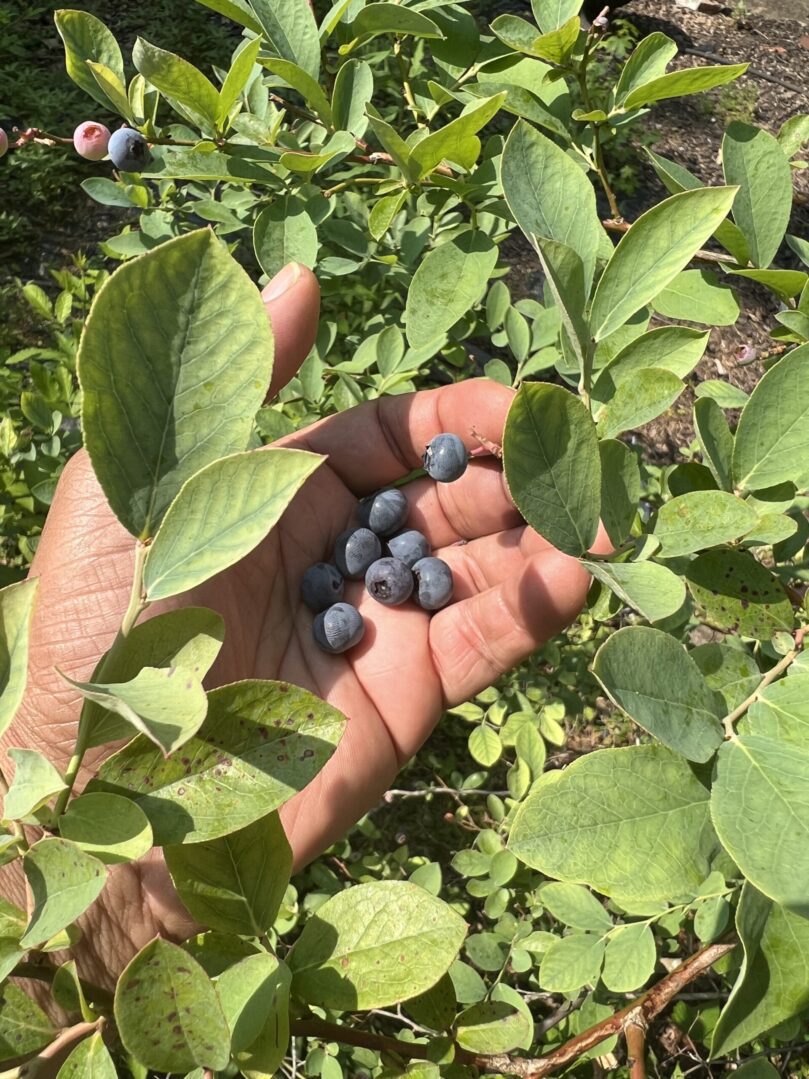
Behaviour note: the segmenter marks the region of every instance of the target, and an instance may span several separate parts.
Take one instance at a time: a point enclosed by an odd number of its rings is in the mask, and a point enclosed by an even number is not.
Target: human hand
[[[367,625],[363,642],[344,656],[325,655],[312,641],[312,614],[298,601],[301,576],[314,561],[329,560],[336,536],[353,522],[357,499],[406,475],[419,465],[425,444],[440,431],[453,431],[474,447],[473,429],[491,443],[500,443],[512,392],[490,381],[476,380],[431,391],[378,399],[322,421],[281,442],[329,457],[306,483],[271,534],[245,560],[166,606],[201,605],[217,610],[225,620],[225,643],[207,681],[212,686],[247,678],[282,679],[311,690],[349,717],[346,732],[332,759],[308,787],[284,806],[281,815],[299,867],[314,857],[378,801],[398,771],[426,740],[445,708],[475,694],[564,627],[582,607],[589,579],[577,561],[561,554],[524,524],[508,498],[499,462],[493,457],[475,458],[461,480],[445,486],[420,478],[404,487],[410,506],[409,524],[425,533],[437,554],[451,565],[457,586],[452,604],[432,616],[412,605],[389,610],[368,597],[361,582],[348,582],[345,599],[359,607]],[[59,768],[65,766],[75,740],[80,699],[55,673],[55,666],[77,680],[88,679],[99,656],[111,645],[128,602],[135,543],[111,513],[84,453],[70,461],[61,480],[31,572],[41,580],[32,630],[29,693],[4,744],[42,748]],[[116,868],[100,900],[85,918],[86,935],[79,961],[86,978],[108,985],[129,957],[158,932],[179,938],[194,928],[177,900],[160,857]],[[309,270],[289,267],[264,293],[277,339],[273,393],[293,376],[310,349],[317,323],[318,289]],[[107,749],[85,759],[90,768]]]

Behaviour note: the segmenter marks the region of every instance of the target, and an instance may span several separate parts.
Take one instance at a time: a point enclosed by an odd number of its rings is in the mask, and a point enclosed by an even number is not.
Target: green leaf
[[[779,145],[787,158],[791,158],[798,154],[809,140],[809,114],[796,114],[787,119],[781,127],[777,137]]]
[[[272,1015],[282,1003],[281,997],[288,996],[290,977],[288,970],[272,954],[260,953],[245,958],[223,972],[217,982],[216,988],[231,1034],[231,1048],[234,1055],[251,1047],[260,1038]]]
[[[66,785],[61,775],[44,755],[38,751],[25,749],[9,748],[8,755],[15,763],[14,776],[4,800],[3,811],[3,818],[9,820],[19,820],[31,816],[54,796],[64,789]]]
[[[237,1059],[242,1074],[248,1079],[265,1079],[277,1073],[289,1050],[290,1038],[290,998],[291,974],[284,962],[280,962],[272,982],[266,983],[262,994],[265,1000],[270,992],[268,1017],[257,1040],[245,1051],[237,1053]]]
[[[659,101],[702,92],[735,80],[746,72],[749,64],[744,63],[732,65],[706,66],[684,69],[661,75],[634,88],[624,99],[621,108],[627,111]]]
[[[655,32],[640,41],[623,67],[615,91],[617,104],[621,106],[631,92],[649,82],[663,75],[668,64],[676,55],[678,50],[676,42],[661,32]]]
[[[589,294],[599,245],[604,234],[598,217],[594,190],[584,171],[556,144],[524,121],[519,121],[514,127],[506,142],[501,167],[503,190],[510,210],[520,228],[533,244],[535,237],[549,238],[574,249],[581,259],[584,269],[585,294]]]
[[[551,915],[564,924],[578,930],[602,933],[612,930],[612,920],[606,910],[588,890],[580,885],[560,882],[550,882],[541,886],[538,892],[539,901]]]
[[[139,37],[136,41],[133,51],[133,63],[141,75],[170,101],[179,103],[204,128],[215,131],[219,112],[220,99],[218,90],[204,74],[187,61],[175,54],[159,48]]]
[[[33,608],[38,586],[38,577],[29,579],[0,589],[0,735],[9,727],[22,701],[26,686],[30,627]]]
[[[263,271],[271,278],[290,262],[297,262],[311,269],[315,266],[319,247],[317,229],[301,200],[294,196],[283,196],[264,208],[257,217],[254,228],[254,245],[255,253]]]
[[[788,227],[792,206],[792,181],[789,160],[775,137],[763,129],[737,121],[730,124],[725,133],[722,145],[722,158],[724,174],[728,184],[738,185],[739,191],[733,206],[733,217],[746,239],[753,264],[766,269],[774,258]]]
[[[792,351],[766,372],[752,393],[742,413],[736,433],[733,464],[735,483],[746,491],[762,489],[790,480],[802,487],[809,483],[809,380],[806,373],[809,368],[809,344]]]
[[[502,746],[497,733],[486,723],[482,723],[474,728],[469,737],[468,742],[469,751],[474,760],[486,768],[490,767],[500,758],[502,751]]]
[[[727,492],[713,491],[694,491],[675,498],[664,504],[659,510],[653,533],[661,542],[660,557],[671,558],[691,553],[736,539],[754,527],[757,517],[755,511],[741,499]]]
[[[715,940],[723,934],[729,921],[730,907],[727,900],[722,896],[713,896],[698,905],[693,924],[694,932],[700,941],[707,943]]]
[[[601,340],[623,324],[639,309],[658,295],[688,263],[696,252],[713,233],[729,211],[735,195],[735,188],[719,187],[686,191],[668,198],[640,216],[620,241],[605,269],[594,295],[590,320],[591,331],[596,341]]]
[[[604,984],[611,992],[623,993],[632,992],[642,987],[653,974],[657,958],[655,938],[650,926],[644,922],[637,922],[618,927],[610,934],[607,944],[601,977]]]
[[[655,622],[669,617],[680,610],[686,599],[686,590],[682,579],[666,567],[650,561],[641,562],[613,563],[582,561],[585,568],[598,580],[612,591],[624,602],[636,610],[648,621]]]
[[[761,674],[755,660],[745,651],[739,648],[717,643],[709,643],[697,647],[690,652],[691,657],[699,668],[709,687],[721,695],[724,701],[726,713],[734,709],[752,693],[761,680]]]
[[[723,411],[719,404],[708,396],[697,400],[694,410],[694,419],[695,429],[705,463],[710,469],[719,487],[724,491],[733,492],[732,471],[733,436]]]
[[[124,82],[120,79],[116,73],[103,63],[87,60],[86,64],[97,84],[109,102],[113,104],[115,111],[121,114],[127,120],[133,120],[133,114],[129,102]]]
[[[579,933],[556,940],[542,956],[539,973],[539,984],[545,991],[566,993],[573,992],[587,985],[593,986],[598,981],[606,946],[606,940],[595,934]]]
[[[672,372],[659,368],[649,368],[635,371],[630,379],[623,380],[607,403],[599,413],[598,422],[598,433],[600,438],[614,438],[625,431],[640,428],[669,409],[685,389],[685,384]]]
[[[261,43],[257,37],[252,41],[248,41],[237,50],[219,93],[219,103],[216,120],[217,125],[221,127],[226,121],[231,110],[245,90],[256,63]]]
[[[595,427],[583,403],[567,390],[547,384],[525,383],[519,390],[510,407],[504,433],[503,456],[505,475],[512,498],[527,522],[561,551],[577,556],[586,552],[595,540],[598,527],[601,489],[601,465]]]
[[[353,37],[353,41],[340,47],[339,52],[344,55],[360,45],[382,34],[406,35],[429,39],[443,39],[443,34],[438,25],[431,19],[410,7],[406,8],[395,3],[369,3],[361,8],[347,30]]]
[[[98,897],[106,882],[107,871],[99,860],[80,850],[76,845],[59,838],[45,838],[34,844],[26,853],[23,860],[23,867],[33,898],[33,908],[21,944],[27,947],[41,945],[77,919]]]
[[[534,1025],[530,1015],[527,1021],[523,1012],[514,1004],[506,1001],[489,1000],[472,1005],[457,1016],[455,1029],[457,1043],[465,1050],[479,1054],[492,1054],[505,1053],[517,1047],[528,1047],[532,1042]]]
[[[809,751],[804,747],[746,733],[726,743],[719,753],[711,800],[711,813],[719,838],[746,878],[767,896],[798,915],[809,916],[809,803],[805,798],[809,776]]]
[[[144,667],[161,668],[173,667],[184,669],[200,682],[204,678],[219,653],[224,635],[224,622],[220,615],[206,608],[186,607],[149,618],[133,627],[128,636],[118,640],[94,673],[95,677],[118,683],[130,682]],[[130,724],[118,715],[86,699],[83,713],[89,729],[88,743],[90,747],[132,736]]]
[[[707,398],[715,402],[723,409],[742,409],[748,400],[748,394],[740,388],[722,380],[709,379],[698,384],[694,392],[697,399]]]
[[[280,159],[280,164],[291,171],[304,174],[311,175],[328,165],[337,158],[342,158],[353,150],[355,146],[354,138],[347,132],[335,132],[321,148],[319,152],[312,153],[307,151],[296,152],[292,151],[282,152]]]
[[[116,1079],[118,1073],[108,1050],[105,1045],[101,1034],[97,1031],[79,1043],[72,1051],[59,1070],[57,1079]]]
[[[744,950],[744,956],[735,985],[714,1029],[711,1044],[711,1057],[724,1056],[753,1041],[764,1032],[800,1013],[809,1005],[809,921],[773,903],[754,888],[750,882],[744,882],[736,915],[736,928]]]
[[[285,83],[297,91],[326,127],[331,128],[333,124],[331,105],[317,79],[297,64],[286,59],[261,57],[260,63],[272,73],[277,76]]]
[[[466,933],[466,924],[449,906],[416,885],[397,881],[380,881],[355,886],[328,899],[308,921],[287,959],[293,974],[293,993],[304,1001],[337,1010],[368,1010],[405,1000],[430,988],[448,969],[458,953]]]
[[[364,61],[353,59],[344,63],[339,69],[335,78],[331,107],[335,128],[349,131],[356,140],[363,137],[369,122],[366,109],[373,97],[374,87],[373,73],[369,64]]]
[[[617,440],[603,440],[598,443],[601,462],[601,516],[604,527],[612,543],[617,546],[626,540],[636,513],[641,491],[640,469],[637,456],[623,443]]]
[[[83,394],[82,420],[85,442],[97,477],[114,511],[126,528],[141,539],[152,536],[183,483],[207,463],[247,448],[255,414],[266,393],[272,369],[272,337],[264,306],[254,286],[212,232],[206,228],[167,242],[120,268],[96,295],[79,350],[78,367]],[[124,334],[117,330],[123,318],[129,330]]]
[[[239,831],[208,842],[166,847],[165,856],[175,886],[183,903],[196,921],[215,930],[238,935],[260,937],[270,929],[280,908],[291,873],[292,853],[277,814],[271,813]]]
[[[411,158],[418,168],[418,179],[422,179],[444,160],[454,163],[467,170],[471,170],[480,155],[481,143],[477,133],[492,119],[501,108],[506,95],[505,91],[471,105],[458,117],[445,126],[423,138],[412,150]]]
[[[385,196],[374,203],[369,215],[368,227],[372,238],[377,241],[381,240],[392,224],[395,218],[402,208],[407,198],[407,190]]]
[[[186,1072],[198,1066],[217,1070],[227,1068],[230,1056],[230,1033],[212,982],[198,962],[179,946],[158,938],[145,946],[130,962],[120,976],[115,992],[114,1011],[118,1032],[125,1048],[145,1067],[159,1071]]]
[[[806,688],[801,686],[799,679],[787,678],[765,687],[739,724],[739,732],[803,746],[809,742],[809,700],[806,693]]]
[[[715,695],[708,687],[695,663],[679,642],[668,634],[653,628],[631,626],[612,634],[598,650],[593,665],[594,673],[610,698],[637,723],[663,743],[691,760],[702,762],[709,760],[721,743],[723,737]]]
[[[62,8],[54,13],[54,18],[57,30],[65,45],[65,62],[68,75],[81,89],[105,108],[114,105],[98,84],[86,62],[93,61],[102,64],[111,70],[120,82],[124,83],[124,66],[121,51],[114,36],[102,21],[87,12]]]
[[[257,546],[274,526],[305,481],[325,461],[324,457],[299,450],[267,448],[233,455],[207,465],[186,481],[168,510],[148,551],[144,567],[144,585],[146,597],[150,602],[178,595],[191,589],[238,562]]]
[[[317,25],[308,0],[249,0],[251,7],[272,50],[280,57],[296,64],[317,81],[320,70],[320,43]]]
[[[539,256],[547,284],[553,296],[571,350],[576,360],[576,369],[581,373],[586,372],[588,382],[592,367],[592,353],[587,326],[584,317],[587,295],[583,264],[578,254],[570,247],[552,240],[531,235],[530,239]]]
[[[153,841],[152,829],[143,810],[130,799],[111,794],[99,793],[84,793],[70,802],[67,810],[59,821],[60,834],[78,847],[107,864],[131,861],[141,857],[151,849]]]
[[[33,1054],[54,1039],[58,1031],[54,1028],[46,1015],[30,997],[15,985],[8,983],[0,986],[0,1059],[7,1061]]]
[[[512,14],[504,14],[496,17],[491,24],[491,29],[501,42],[511,49],[529,56],[540,59],[554,65],[562,65],[566,63],[577,44],[581,30],[581,23],[578,15],[572,17],[558,28],[538,36],[534,26],[526,20]]]
[[[168,755],[186,743],[197,732],[205,718],[207,707],[207,697],[200,681],[184,668],[174,667],[161,668],[145,667],[129,681],[124,683],[78,682],[63,675],[66,681],[80,692],[83,697],[120,716]]]
[[[779,580],[747,552],[720,549],[705,552],[692,561],[686,571],[687,582],[701,620],[715,628],[760,640],[768,640],[775,632],[792,630],[794,618],[791,604]]]
[[[716,842],[708,812],[709,793],[683,757],[660,745],[642,745],[600,751],[576,760],[560,774],[549,773],[551,781],[543,777],[517,810],[508,845],[521,861],[553,878],[589,885],[601,893],[629,899],[672,899],[697,888],[707,875]]]
[[[631,383],[637,371],[644,369],[660,369],[668,371],[682,379],[692,371],[703,355],[709,339],[709,333],[685,327],[663,326],[641,334],[624,346],[607,364],[599,375],[593,388],[592,396],[598,402],[608,402],[618,387],[627,381]]]
[[[160,751],[141,736],[102,763],[98,773],[103,789],[133,798],[150,817],[156,845],[204,842],[243,828],[277,808],[311,781],[331,756],[345,726],[345,719],[333,708],[306,691],[282,682],[250,680],[214,689],[208,696],[208,715],[198,734],[186,745],[184,753],[165,759]]]
[[[257,34],[261,34],[261,26],[256,19],[251,7],[247,0],[196,0],[201,4],[233,21]]]
[[[731,288],[720,282],[716,274],[709,270],[683,270],[652,302],[656,311],[665,317],[713,326],[729,326],[736,322],[740,313],[739,301]]]
[[[167,146],[155,145],[152,149],[152,161],[142,172],[141,178],[164,180],[173,179],[222,182],[245,185],[254,183],[268,186],[274,183],[271,171],[257,163],[234,155],[215,151],[205,151]],[[238,118],[243,124],[247,118],[243,116]]]
[[[531,0],[532,12],[539,27],[545,32],[550,32],[557,29],[574,16],[579,14],[582,4],[582,0]]]
[[[795,270],[765,269],[731,270],[731,275],[742,277],[756,282],[771,290],[781,299],[786,301],[799,294],[805,288],[809,278],[803,271]]]
[[[468,312],[483,296],[498,259],[498,248],[489,237],[480,232],[468,229],[429,252],[419,265],[408,290],[405,314],[405,327],[409,344],[416,348],[442,338],[460,318]]]
[[[455,989],[451,976],[448,972],[440,978],[433,987],[403,1003],[403,1011],[419,1024],[438,1032],[448,1031],[455,1021],[457,1003]],[[478,853],[468,851],[464,853]],[[483,876],[488,871],[484,870]]]
[[[386,152],[391,156],[407,180],[414,182],[417,170],[415,164],[411,164],[411,149],[394,128],[370,111],[373,107],[369,106],[368,115],[370,125],[374,133]]]

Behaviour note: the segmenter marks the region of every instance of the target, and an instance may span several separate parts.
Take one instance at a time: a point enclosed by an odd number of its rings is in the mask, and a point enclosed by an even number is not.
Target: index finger
[[[281,446],[292,446],[328,456],[330,467],[356,495],[362,496],[396,481],[420,466],[426,445],[439,433],[451,432],[459,436],[470,451],[481,444],[473,432],[492,443],[501,444],[506,416],[515,392],[490,380],[481,378],[417,393],[385,397],[365,403],[325,419],[280,441]]]

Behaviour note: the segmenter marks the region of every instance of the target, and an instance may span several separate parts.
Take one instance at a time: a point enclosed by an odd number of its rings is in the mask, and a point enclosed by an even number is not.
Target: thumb
[[[313,273],[300,263],[291,262],[275,275],[262,291],[261,295],[271,323],[275,339],[275,355],[273,373],[268,399],[272,398],[293,378],[313,347],[317,334],[320,303],[319,285]]]

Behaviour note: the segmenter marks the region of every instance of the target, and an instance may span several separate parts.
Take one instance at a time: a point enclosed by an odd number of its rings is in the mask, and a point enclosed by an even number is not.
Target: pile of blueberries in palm
[[[453,577],[449,564],[432,555],[426,536],[416,530],[404,528],[408,513],[407,499],[399,488],[389,488],[363,499],[358,506],[359,527],[349,529],[337,536],[332,563],[318,562],[305,571],[301,586],[303,602],[316,614],[313,627],[314,640],[326,653],[339,654],[358,644],[364,635],[364,621],[356,607],[342,600],[346,580],[364,580],[368,593],[384,606],[399,606],[411,598],[424,610],[433,611],[445,606],[453,594]],[[461,477],[467,467],[468,453],[461,439],[454,434],[444,433],[436,436],[427,447],[423,459],[425,472],[437,482],[451,482]]]

